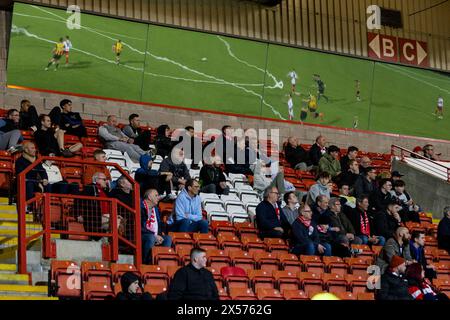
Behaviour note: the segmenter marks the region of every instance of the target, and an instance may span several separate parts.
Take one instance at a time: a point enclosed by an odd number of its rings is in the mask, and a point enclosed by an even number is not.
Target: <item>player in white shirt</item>
[[[292,91],[294,93],[296,90],[296,82],[298,78],[298,76],[295,70],[294,69],[288,73],[288,77],[292,78],[291,79]]]
[[[287,102],[288,106],[289,118],[289,120],[293,120],[294,118],[294,112],[293,110],[294,106],[292,96],[292,94],[289,94],[289,98]]]
[[[438,99],[437,103],[437,107],[434,114],[440,119],[443,119],[443,115],[444,101],[442,97],[440,96]]]
[[[64,47],[64,51],[66,59],[66,67],[69,63],[69,54],[71,47],[72,49],[72,44],[70,40],[69,41],[69,36],[66,36],[66,38],[64,42],[63,41]]]

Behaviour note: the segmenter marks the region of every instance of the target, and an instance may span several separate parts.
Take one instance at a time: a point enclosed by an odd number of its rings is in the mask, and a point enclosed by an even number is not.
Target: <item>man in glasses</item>
[[[435,154],[434,150],[434,146],[430,144],[428,144],[423,147],[424,158],[425,157],[431,160],[436,161],[440,161],[440,157],[438,157],[442,154]]]
[[[264,199],[256,208],[256,219],[257,227],[259,232],[259,236],[262,238],[268,237],[269,238],[284,238],[284,231],[289,224],[284,215],[281,214],[281,205],[279,201],[279,193],[277,187],[269,187],[265,189],[263,199]]]

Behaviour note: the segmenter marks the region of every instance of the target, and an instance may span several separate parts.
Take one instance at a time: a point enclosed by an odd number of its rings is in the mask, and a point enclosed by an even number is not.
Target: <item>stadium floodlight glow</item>
[[[381,28],[381,8],[377,5],[370,5],[367,9],[366,13],[370,15],[367,20],[367,28],[370,30],[380,30]]]
[[[79,6],[75,5],[70,5],[67,9],[67,13],[72,15],[68,17],[66,21],[66,25],[69,30],[80,29],[81,29],[81,10]]]

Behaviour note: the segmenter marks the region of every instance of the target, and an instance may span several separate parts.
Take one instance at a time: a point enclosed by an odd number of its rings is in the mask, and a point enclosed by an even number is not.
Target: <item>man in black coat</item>
[[[283,238],[286,229],[286,225],[284,229],[282,225],[289,224],[281,213],[281,206],[278,201],[279,197],[279,193],[277,187],[268,187],[264,192],[264,199],[256,208],[256,222],[260,238]]]
[[[370,195],[369,200],[371,208],[370,212],[376,212],[385,210],[387,206],[390,202],[395,201],[394,197],[391,194],[392,187],[392,183],[390,179],[381,179],[379,183],[379,187],[374,191]]]
[[[439,221],[437,238],[438,240],[438,245],[440,249],[443,249],[450,253],[450,206],[448,206],[444,208],[444,216],[440,222]]]
[[[387,208],[378,212],[373,215],[374,223],[373,221],[374,230],[374,234],[382,236],[386,239],[392,238],[394,234],[398,227],[400,227],[402,221],[398,211],[402,208],[394,201],[388,202]]]
[[[226,184],[226,178],[221,167],[222,163],[220,157],[216,156],[215,157],[211,157],[210,164],[205,163],[200,171],[200,180],[202,187],[201,192],[206,193],[214,193],[220,195],[228,195],[229,189]]]
[[[374,191],[376,190],[376,185],[375,181],[376,177],[376,172],[375,168],[371,167],[369,167],[364,170],[356,180],[354,184],[353,193],[353,195],[357,198],[367,195],[369,195]]]
[[[80,114],[76,112],[72,112],[72,101],[67,99],[63,99],[60,103],[59,107],[57,106],[52,109],[49,115],[53,124],[59,126],[60,129],[64,130],[66,134],[74,135],[80,138],[87,136],[87,131],[83,124]]]
[[[381,276],[381,287],[376,296],[377,300],[414,300],[412,296],[408,290],[408,284],[407,280],[403,276],[406,270],[406,263],[405,259],[399,256],[394,256],[392,259],[387,272]]]
[[[167,298],[170,300],[219,300],[219,294],[212,273],[206,268],[207,260],[206,251],[200,248],[193,248],[190,253],[191,263],[186,266],[179,269],[175,274],[168,291]]]
[[[354,146],[350,146],[349,148],[348,146],[347,154],[340,159],[341,167],[342,172],[347,172],[349,169],[350,160],[356,160],[358,153],[359,149],[358,148]]]
[[[324,136],[317,136],[315,144],[312,145],[309,151],[309,158],[313,166],[318,166],[320,158],[327,152],[327,150],[325,146],[326,140]]]
[[[38,114],[36,109],[35,106],[31,105],[30,101],[25,99],[21,101],[20,106],[20,115],[19,126],[21,130],[29,130],[36,131],[39,126],[40,126],[38,118]]]
[[[285,160],[289,163],[291,168],[302,170],[307,170],[311,166],[311,162],[308,153],[303,148],[300,144],[298,138],[289,137],[284,149]]]
[[[411,258],[415,260],[422,265],[422,267],[425,272],[425,277],[431,280],[436,278],[435,266],[427,261],[424,250],[425,242],[425,233],[419,230],[414,230],[411,235],[410,248]]]

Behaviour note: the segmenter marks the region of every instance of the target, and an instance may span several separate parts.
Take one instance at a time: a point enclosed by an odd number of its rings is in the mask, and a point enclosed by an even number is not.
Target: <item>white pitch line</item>
[[[448,94],[450,94],[450,91],[433,84],[426,81],[413,76],[407,73],[402,71],[395,68],[393,68],[388,65],[382,64],[384,63],[379,63],[379,65],[385,68],[404,75],[410,78],[423,83],[427,85],[435,88]]]
[[[204,73],[190,68],[185,66],[178,62],[165,57],[160,57],[149,52],[148,51],[144,52],[134,48],[124,42],[123,45],[127,47],[131,50],[137,53],[144,55],[146,54],[158,60],[168,62],[176,65],[185,70],[219,82],[225,85],[229,85],[255,96],[259,98],[264,105],[270,108],[272,112],[280,118],[280,119],[285,120],[281,113],[275,109],[272,105],[268,103],[264,100],[263,96],[251,90],[247,89],[242,86]],[[104,37],[114,41],[117,40],[106,35],[93,30],[89,28],[83,27],[87,30]],[[36,7],[37,8],[46,12],[61,19],[64,19],[59,16],[49,11]],[[102,59],[108,60],[100,57]]]
[[[409,74],[424,78],[437,81],[441,81],[445,82],[450,85],[450,77],[444,78],[435,78],[430,76],[424,75],[419,72],[415,72],[412,70],[406,67],[402,67],[393,65],[390,65],[390,67],[395,68],[404,72],[411,73]],[[444,77],[443,75],[442,77]]]

